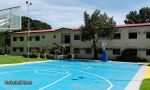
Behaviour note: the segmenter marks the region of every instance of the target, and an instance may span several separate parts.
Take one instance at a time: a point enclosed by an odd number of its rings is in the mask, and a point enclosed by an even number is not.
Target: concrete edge
[[[128,85],[125,89],[126,90],[139,90],[140,88],[141,83],[144,78],[144,73],[146,69],[146,66],[144,65],[142,66],[141,67],[135,75]]]
[[[0,67],[9,66],[22,65],[27,64],[31,64],[44,62],[49,62],[54,61],[56,60],[48,60],[44,61],[39,61],[27,62],[20,63],[8,64],[4,64],[0,65]]]

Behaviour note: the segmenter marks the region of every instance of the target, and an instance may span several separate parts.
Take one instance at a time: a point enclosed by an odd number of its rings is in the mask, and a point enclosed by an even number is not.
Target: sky
[[[114,17],[115,22],[116,20],[117,25],[122,24],[124,24],[124,21],[127,14],[131,11],[135,10],[139,10],[140,8],[150,6],[150,0],[28,0],[33,3],[32,4],[30,7],[30,11],[29,16],[30,17],[33,19],[39,20],[47,23],[51,25],[53,29],[54,27],[55,29],[63,27],[70,28],[74,28],[79,27],[84,24],[84,22],[83,13],[86,9],[87,13],[92,14],[94,10],[99,9],[101,12],[102,13],[106,12],[109,17]],[[26,0],[0,0],[0,9],[3,9],[12,7],[17,6],[21,6],[21,15],[24,16],[28,16]]]

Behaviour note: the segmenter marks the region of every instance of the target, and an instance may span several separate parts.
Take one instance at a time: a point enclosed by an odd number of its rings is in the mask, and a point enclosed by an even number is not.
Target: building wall
[[[150,39],[147,39],[146,36],[146,32],[150,32],[150,26],[141,26],[139,27],[131,27],[119,28],[119,31],[116,33],[121,33],[121,38],[119,39],[108,40],[107,43],[106,47],[109,59],[115,59],[115,57],[121,55],[119,54],[113,54],[113,49],[119,49],[122,51],[125,49],[137,49],[137,55],[143,58],[150,60],[150,55],[146,55],[146,49],[150,49]],[[38,33],[31,33],[31,37],[38,36],[40,36],[40,41],[35,41],[35,39],[33,39],[30,43],[31,47],[38,47],[41,49],[44,47],[48,47],[46,48],[50,49],[53,47],[53,43],[56,43],[63,46],[70,46],[71,50],[71,52],[69,53],[73,54],[74,52],[74,48],[80,48],[80,53],[76,54],[79,58],[92,58],[93,56],[93,52],[92,50],[92,54],[86,54],[85,52],[85,48],[92,48],[92,41],[84,42],[83,42],[79,40],[74,40],[74,35],[76,34],[80,34],[80,31],[75,30],[77,31],[70,30],[62,29],[54,32]],[[22,54],[27,52],[27,34],[12,34],[11,37],[11,47],[23,47],[24,49],[24,51],[23,52],[19,52],[18,50],[15,52],[14,53],[12,48],[11,53],[14,54]],[[63,40],[63,36],[65,35],[69,35],[71,36],[71,40],[70,44],[66,44],[62,42]],[[137,39],[129,39],[129,32],[137,32]],[[20,37],[24,37],[24,41],[19,41],[19,38],[18,39],[17,41],[13,41],[13,37]],[[100,47],[98,48],[102,47],[98,44],[96,44]],[[44,37],[46,38],[43,38]]]

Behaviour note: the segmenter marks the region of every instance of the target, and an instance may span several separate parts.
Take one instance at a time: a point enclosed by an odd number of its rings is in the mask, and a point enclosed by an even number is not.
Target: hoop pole
[[[30,26],[29,13],[30,12],[29,7],[30,5],[31,7],[32,3],[28,1],[26,1],[26,3],[28,6],[28,51],[27,49],[28,55],[28,60],[30,57],[29,58],[30,49]]]
[[[107,38],[101,38],[102,52],[103,50],[102,54],[102,58],[101,58],[103,62],[106,62],[107,60],[107,55],[105,47],[106,42]]]

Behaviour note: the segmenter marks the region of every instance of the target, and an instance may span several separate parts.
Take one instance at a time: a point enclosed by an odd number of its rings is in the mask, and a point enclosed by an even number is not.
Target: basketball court
[[[123,90],[127,87],[129,83],[138,71],[140,69],[141,65],[128,63],[110,62],[104,62],[89,60],[84,61],[82,60],[62,60],[60,61],[44,62],[31,64],[27,64],[11,66],[6,66],[0,67],[0,89],[3,90]],[[0,10],[0,32],[10,31],[10,32],[14,30],[21,30],[21,23],[20,6],[16,6],[18,7],[7,8],[7,9]],[[23,83],[9,83],[12,82],[19,82],[19,81]],[[30,82],[28,84],[24,83],[26,82]],[[30,43],[28,41],[28,47]]]
[[[1,75],[0,82],[0,89],[3,90],[124,90],[137,72],[140,69],[141,65],[135,64],[125,63],[113,62],[109,62],[89,61],[50,61],[52,62],[47,62],[31,64],[18,65],[12,66],[0,67],[0,77]],[[9,80],[16,81],[22,80],[27,81],[31,81],[32,83],[33,84],[25,85],[16,85],[10,84],[12,85],[6,84],[5,80],[6,81],[11,81]]]

